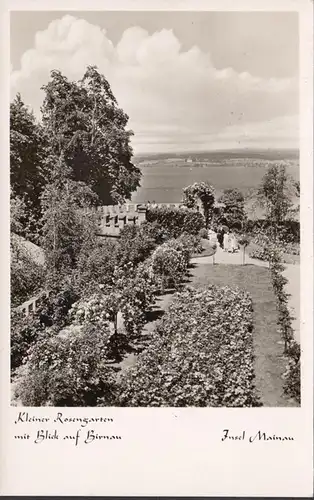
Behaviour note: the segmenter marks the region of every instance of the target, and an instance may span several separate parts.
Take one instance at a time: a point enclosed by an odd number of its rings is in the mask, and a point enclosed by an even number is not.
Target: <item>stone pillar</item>
[[[118,222],[119,228],[122,229],[123,229],[126,223],[126,216],[125,214],[121,214],[119,217]]]
[[[138,207],[138,211],[137,209],[138,215],[138,222],[139,224],[143,223],[146,219],[146,215],[147,211],[146,206],[141,205],[139,206]]]

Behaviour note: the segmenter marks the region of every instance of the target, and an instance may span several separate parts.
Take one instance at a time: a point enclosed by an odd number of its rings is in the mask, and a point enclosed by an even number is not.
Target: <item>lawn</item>
[[[282,375],[285,370],[286,360],[283,356],[283,346],[278,332],[276,303],[271,281],[270,272],[268,268],[251,265],[240,266],[219,264],[220,265],[204,264],[200,262],[191,270],[190,279],[190,285],[196,286],[203,286],[207,284],[215,284],[219,286],[236,286],[249,292],[253,301],[254,313],[254,342],[256,386],[261,398],[263,406],[270,407],[277,407],[298,406],[295,402],[285,397],[283,393],[283,382]]]

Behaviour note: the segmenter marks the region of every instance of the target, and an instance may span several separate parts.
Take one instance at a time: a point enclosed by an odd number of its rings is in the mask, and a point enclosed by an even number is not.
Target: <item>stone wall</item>
[[[130,204],[110,205],[94,207],[91,209],[83,210],[83,213],[88,214],[96,214],[99,230],[99,235],[104,236],[119,237],[120,231],[122,229],[127,225],[139,225],[146,220],[147,205],[141,204]],[[183,205],[178,203],[159,203],[155,206],[162,207],[179,207]]]

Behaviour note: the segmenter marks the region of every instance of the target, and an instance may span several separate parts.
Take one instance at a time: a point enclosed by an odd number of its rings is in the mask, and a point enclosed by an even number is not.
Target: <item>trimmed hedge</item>
[[[158,407],[165,406],[184,407],[188,406],[237,407],[245,407],[260,406],[254,383],[252,324],[252,302],[250,296],[245,292],[227,287],[211,286],[204,290],[189,288],[177,295],[163,318],[154,331],[150,346],[138,358],[136,365],[126,371],[121,380],[121,391],[119,405],[124,406],[141,406]]]
[[[185,208],[169,207],[157,207],[147,209],[147,222],[156,222],[163,227],[169,238],[178,238],[181,234],[186,233],[194,235],[198,235],[200,230],[205,227],[205,221],[203,215],[199,212]]]

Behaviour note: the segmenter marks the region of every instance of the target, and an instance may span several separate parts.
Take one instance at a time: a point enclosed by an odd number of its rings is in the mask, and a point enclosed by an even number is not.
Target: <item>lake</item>
[[[143,176],[142,177],[141,186],[131,199],[135,203],[142,203],[156,201],[156,203],[177,203],[181,201],[182,197],[182,189],[192,183],[202,181],[208,181],[216,189],[218,197],[223,189],[234,188],[238,188],[245,194],[259,185],[264,175],[266,170],[265,166],[212,165],[199,167],[195,166],[178,166],[159,162],[157,165],[146,166],[141,168]],[[287,171],[295,180],[299,180],[299,167],[296,165],[287,166]]]

